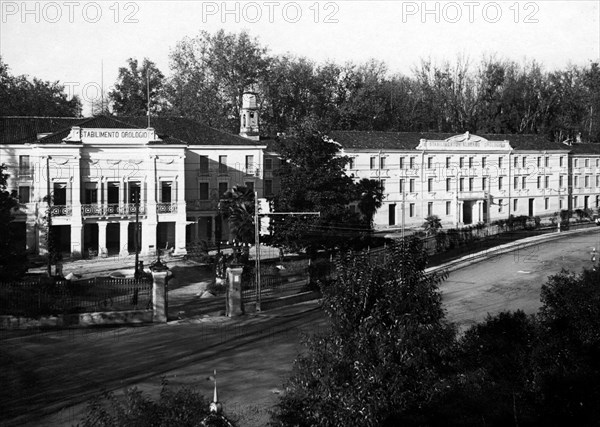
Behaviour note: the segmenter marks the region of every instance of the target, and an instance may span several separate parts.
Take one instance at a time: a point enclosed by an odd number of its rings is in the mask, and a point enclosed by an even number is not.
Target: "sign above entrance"
[[[465,134],[453,136],[444,140],[431,140],[421,139],[419,144],[416,149],[419,150],[428,150],[455,151],[459,150],[472,151],[484,151],[493,150],[491,151],[503,150],[510,151],[512,148],[508,140],[498,141],[491,141],[475,135],[470,135],[468,131]]]
[[[152,141],[160,141],[153,128],[143,129],[126,129],[104,128],[87,128],[83,129],[79,127],[72,127],[69,135],[64,141],[81,142],[85,144],[146,144]]]

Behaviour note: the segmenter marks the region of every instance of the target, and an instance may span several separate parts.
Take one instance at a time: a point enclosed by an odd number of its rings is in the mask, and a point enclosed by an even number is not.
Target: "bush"
[[[167,382],[163,380],[162,387],[158,401],[154,402],[135,387],[128,389],[122,399],[118,398],[112,393],[108,392],[94,398],[88,404],[86,413],[81,422],[82,427],[126,427],[133,426],[156,427],[169,426],[192,427],[199,426],[206,418],[210,416],[209,407],[210,402],[193,387],[181,387],[176,392],[169,388]],[[223,419],[207,425],[220,426],[234,425],[222,416]]]

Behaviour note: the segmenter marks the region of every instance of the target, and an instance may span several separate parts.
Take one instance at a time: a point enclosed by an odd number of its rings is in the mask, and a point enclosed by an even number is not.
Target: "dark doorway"
[[[52,226],[55,239],[56,250],[61,253],[65,253],[70,254],[71,250],[71,227],[68,225],[55,225]]]
[[[128,226],[128,251],[131,253],[135,253],[135,227],[136,223],[134,222],[130,222]],[[138,249],[142,250],[141,249],[141,240],[142,232],[141,234],[142,229],[141,224],[140,222],[138,225],[137,241],[138,239]]]
[[[396,221],[396,204],[390,204],[389,207],[389,225],[391,226],[395,225]]]
[[[483,211],[482,216],[483,214],[483,222],[486,223],[489,221],[489,217],[488,212],[489,214],[488,207],[488,203],[485,199],[483,202],[483,208],[482,206]]]
[[[473,201],[464,201],[463,204],[463,224],[467,225],[472,223],[472,221]]]
[[[10,228],[10,232],[12,239],[12,246],[13,244],[16,251],[24,252],[26,249],[26,222],[11,222],[9,226]]]
[[[175,244],[175,222],[159,222],[157,228],[157,244],[158,248],[162,250],[172,248],[174,248]]]
[[[106,238],[106,247],[108,255],[118,254],[120,250],[120,224],[116,223],[108,223],[106,230],[107,235]]]
[[[534,198],[530,198],[529,201],[528,212],[528,216],[533,217],[534,215],[534,206],[535,200]]]
[[[589,196],[584,196],[584,208],[586,211],[589,207]]]
[[[99,250],[98,245],[98,235],[99,229],[98,224],[84,224],[83,229],[83,243],[84,255],[90,254],[90,250],[97,255]]]
[[[119,183],[117,182],[109,182],[107,185],[107,199],[106,203],[109,204],[119,204]]]

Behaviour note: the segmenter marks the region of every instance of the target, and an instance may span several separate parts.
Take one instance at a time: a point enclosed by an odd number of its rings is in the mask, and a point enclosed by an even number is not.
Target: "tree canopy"
[[[7,166],[0,164],[0,236],[3,236],[0,240],[0,282],[18,279],[26,272],[28,263],[25,251],[20,249],[19,244],[17,244],[18,237],[13,223],[14,217],[13,213],[14,209],[18,207],[19,202],[15,193],[7,191],[7,181],[8,175],[5,171]]]
[[[15,76],[10,73],[8,65],[0,59],[0,100],[0,116],[32,116],[77,117],[81,116],[81,102],[76,95],[69,99],[64,86],[57,81],[52,82],[39,79],[34,77],[32,79],[25,75]]]

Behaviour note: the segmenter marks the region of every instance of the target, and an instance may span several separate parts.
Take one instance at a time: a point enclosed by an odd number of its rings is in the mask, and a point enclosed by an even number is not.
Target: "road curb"
[[[573,235],[581,234],[585,232],[589,233],[597,228],[588,227],[576,230],[550,233],[531,237],[519,240],[495,247],[490,248],[476,253],[470,254],[460,258],[437,266],[433,266],[425,269],[425,273],[433,273],[443,271],[450,272],[467,267],[475,263],[480,262],[490,257],[499,255],[514,251],[518,249],[525,248],[535,245],[542,242],[546,242],[563,238]]]

